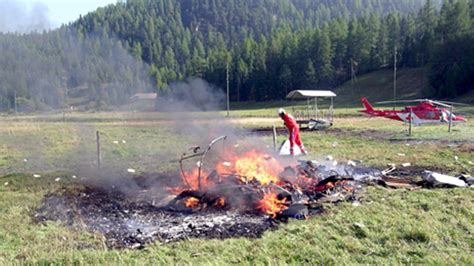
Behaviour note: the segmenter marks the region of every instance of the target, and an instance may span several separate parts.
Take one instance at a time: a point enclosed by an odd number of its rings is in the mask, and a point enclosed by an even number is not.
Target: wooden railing
[[[299,121],[308,121],[312,119],[315,120],[325,120],[331,122],[333,121],[333,117],[334,111],[332,108],[326,109],[317,109],[313,107],[303,107],[301,108],[292,108],[292,114],[298,122]]]

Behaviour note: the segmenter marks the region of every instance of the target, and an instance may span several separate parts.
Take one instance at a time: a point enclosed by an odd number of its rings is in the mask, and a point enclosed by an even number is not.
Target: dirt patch
[[[319,131],[313,131],[319,133],[332,135],[338,137],[355,137],[368,140],[384,141],[394,143],[407,143],[415,145],[429,144],[433,144],[447,146],[457,146],[463,151],[470,152],[474,152],[474,140],[457,140],[435,139],[422,139],[424,140],[402,138],[396,137],[400,134],[391,131],[375,130],[356,130],[345,128],[333,128],[335,127]],[[254,128],[250,130],[251,134],[262,136],[266,136],[271,135],[273,131],[272,128]],[[288,134],[286,128],[280,127],[276,129],[278,135],[283,135]],[[311,131],[303,127],[300,131],[307,132],[311,132]]]
[[[113,248],[140,248],[149,243],[156,241],[167,242],[193,238],[214,238],[221,239],[233,237],[248,237],[252,238],[259,237],[266,231],[276,227],[276,222],[263,215],[253,214],[230,211],[216,211],[212,210],[195,213],[187,213],[171,211],[163,207],[158,207],[146,202],[129,200],[125,195],[117,191],[108,191],[100,188],[84,187],[83,188],[65,189],[45,196],[43,202],[34,215],[34,220],[39,223],[48,220],[61,221],[72,227],[81,228],[103,234],[106,240],[107,246]]]
[[[389,140],[395,136],[395,133],[386,131],[376,130],[365,130],[363,131],[347,129],[339,128],[331,128],[323,132],[325,132],[325,133],[337,136],[344,137],[357,137],[365,139],[374,140]]]

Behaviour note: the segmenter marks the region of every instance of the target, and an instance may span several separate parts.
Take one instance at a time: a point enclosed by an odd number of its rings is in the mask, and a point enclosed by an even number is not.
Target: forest
[[[474,15],[474,0],[466,0],[279,0],[128,0],[100,8],[57,30],[25,34],[0,33],[0,110],[8,111],[18,108],[22,111],[67,108],[71,106],[81,106],[86,109],[103,109],[126,103],[134,93],[155,91],[161,94],[168,93],[171,83],[191,77],[199,77],[225,90],[227,72],[229,77],[232,101],[260,101],[280,99],[291,89],[333,88],[354,76],[380,69],[393,67],[395,59],[398,67],[425,67],[430,82],[427,96],[446,98],[458,96],[474,89],[474,31],[471,26]]]

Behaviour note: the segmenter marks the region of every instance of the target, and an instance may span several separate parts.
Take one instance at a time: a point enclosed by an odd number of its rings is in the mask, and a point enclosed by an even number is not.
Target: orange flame
[[[272,216],[272,217],[276,217],[277,214],[288,208],[285,204],[287,200],[286,198],[279,200],[276,194],[272,193],[267,193],[269,194],[265,194],[263,198],[258,202],[258,208],[263,212]]]
[[[225,205],[225,198],[223,197],[219,197],[216,202],[215,205],[219,207],[224,207]]]
[[[267,154],[253,149],[241,155],[236,155],[235,150],[230,150],[226,151],[225,161],[220,160],[214,167],[218,174],[222,175],[231,174],[236,174],[244,184],[251,181],[257,181],[261,184],[266,185],[279,182],[278,173],[282,173],[283,169],[282,165],[274,158]],[[215,184],[216,180],[208,180],[209,173],[202,169],[201,174],[201,188],[199,188],[198,173],[199,171],[197,166],[191,170],[184,173],[187,178],[183,179],[184,186],[177,188],[173,188],[167,189],[172,193],[177,194],[188,189],[199,190],[212,188]]]
[[[185,206],[188,208],[193,208],[198,206],[200,200],[194,197],[191,197],[187,198],[184,202]]]
[[[278,182],[277,174],[283,170],[283,168],[279,162],[270,156],[266,154],[258,152],[255,149],[248,152],[243,155],[233,159],[234,162],[228,167],[233,167],[232,171],[241,176],[247,178],[242,182],[248,182],[254,180],[256,180],[265,185],[274,182],[274,183]],[[216,168],[220,172],[225,171],[222,166],[218,165]]]
[[[199,174],[199,170],[198,168],[194,168],[191,172],[185,172],[186,177],[186,181],[193,190],[198,190],[199,188],[199,177],[198,179]],[[202,187],[206,187],[207,185],[207,179],[208,173],[206,173],[203,169],[201,172],[201,185]]]

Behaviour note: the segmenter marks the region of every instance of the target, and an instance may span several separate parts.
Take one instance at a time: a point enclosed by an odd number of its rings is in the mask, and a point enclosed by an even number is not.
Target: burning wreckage
[[[108,247],[140,248],[149,243],[156,241],[168,242],[196,237],[216,238],[243,237],[259,237],[267,230],[277,227],[279,223],[290,218],[305,219],[322,212],[324,203],[334,203],[342,201],[357,201],[364,183],[377,183],[392,187],[408,187],[412,185],[411,181],[387,176],[394,168],[384,171],[363,167],[358,167],[353,163],[337,166],[335,161],[327,161],[324,165],[313,161],[299,161],[296,165],[284,167],[282,163],[269,154],[253,149],[238,151],[236,147],[225,146],[226,136],[214,139],[203,151],[200,146],[190,149],[191,154],[183,154],[179,160],[181,178],[156,177],[161,185],[165,184],[172,199],[165,204],[158,204],[154,201],[134,199],[119,191],[111,191],[99,187],[83,186],[76,188],[65,188],[61,191],[47,195],[42,204],[35,212],[34,217],[36,221],[57,220],[65,222],[70,226],[83,228],[104,234]],[[223,148],[219,156],[210,156],[210,151],[220,149],[216,143],[222,143]],[[142,193],[149,194],[154,190],[142,181]],[[195,166],[189,171],[185,170],[185,164],[197,160]],[[137,183],[143,179],[149,179],[154,177],[137,178]]]

